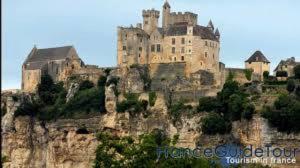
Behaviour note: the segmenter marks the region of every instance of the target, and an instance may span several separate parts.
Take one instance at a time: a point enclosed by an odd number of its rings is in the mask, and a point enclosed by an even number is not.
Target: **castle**
[[[198,15],[190,12],[180,13],[171,12],[171,7],[166,0],[162,8],[162,27],[159,27],[159,22],[160,12],[154,9],[142,11],[143,20],[143,24],[139,23],[134,27],[118,27],[118,40],[117,49],[118,65],[119,67],[130,66],[134,64],[146,64],[148,65],[170,63],[183,63],[185,67],[184,72],[187,77],[191,76],[191,74],[200,70],[204,70],[215,74],[219,73],[219,67],[220,35],[219,30],[215,28],[212,22],[210,21],[207,26],[202,26],[198,25]]]
[[[117,34],[117,66],[112,69],[121,70],[117,72],[124,74],[128,73],[130,68],[136,65],[140,65],[148,67],[151,79],[151,86],[152,90],[160,90],[162,81],[168,81],[169,88],[174,83],[174,88],[179,88],[179,90],[200,91],[206,90],[221,89],[227,77],[231,74],[235,74],[235,80],[242,84],[255,80],[262,80],[264,71],[270,72],[270,62],[261,51],[257,51],[246,60],[244,69],[236,68],[225,68],[225,64],[219,61],[220,45],[220,33],[210,20],[207,26],[198,25],[198,15],[190,12],[171,12],[171,6],[166,0],[162,7],[162,22],[160,27],[159,22],[160,12],[154,9],[142,11],[143,23],[137,23],[136,27],[118,27]],[[99,68],[94,65],[86,65],[80,58],[73,46],[68,46],[42,49],[38,49],[34,46],[22,66],[22,90],[26,92],[34,92],[43,74],[49,74],[55,82],[60,81],[66,81],[71,77],[78,76],[96,83],[98,78],[104,73],[104,68]],[[299,64],[293,57],[285,61],[281,61],[274,72],[281,71],[287,71],[288,76],[293,76],[292,71],[293,67]],[[245,69],[252,69],[252,74],[251,79],[245,77]],[[180,83],[185,85],[179,85]]]

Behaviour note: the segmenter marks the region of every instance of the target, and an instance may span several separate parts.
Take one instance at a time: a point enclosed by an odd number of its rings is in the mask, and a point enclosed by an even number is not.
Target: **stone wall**
[[[232,73],[235,81],[239,82],[241,84],[247,83],[249,82],[245,75],[245,69],[231,68],[226,68],[225,71],[225,79],[227,79],[230,73]]]

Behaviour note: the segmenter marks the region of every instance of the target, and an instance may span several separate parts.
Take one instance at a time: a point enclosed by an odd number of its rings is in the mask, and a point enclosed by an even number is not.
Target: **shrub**
[[[300,99],[300,86],[297,86],[295,92],[295,93]]]
[[[294,67],[294,71],[295,77],[296,79],[300,79],[300,65],[298,65]]]
[[[212,97],[203,97],[199,99],[199,104],[197,108],[198,113],[199,112],[203,112],[204,111],[208,112],[216,110],[217,103],[217,99]]]
[[[255,106],[252,104],[246,104],[243,111],[242,116],[242,118],[249,120],[252,119],[255,109]]]
[[[264,71],[263,74],[264,81],[265,80],[269,78],[269,71]]]
[[[127,93],[129,94],[125,94],[125,96],[126,100],[121,101],[123,102],[117,103],[117,112],[123,112],[127,111],[131,114],[132,114],[144,111],[147,107],[145,107],[146,102],[142,102],[138,100],[139,95],[137,94],[131,93]],[[148,106],[148,101],[147,104]]]
[[[79,86],[79,90],[81,90],[90,89],[94,87],[94,85],[91,81],[87,80],[85,80],[81,82]]]
[[[289,132],[300,132],[300,112],[299,114],[300,108],[300,102],[296,100],[291,96],[285,95],[281,95],[275,102],[273,107],[266,107],[263,109],[262,116],[267,119],[271,124],[271,125],[275,127],[279,130],[278,131],[291,133]]]
[[[245,76],[248,81],[251,81],[253,70],[251,69],[245,69],[244,72]]]
[[[188,105],[183,105],[185,104],[181,101],[180,101],[176,103],[172,105],[171,104],[170,110],[170,114],[174,122],[178,121],[180,118],[182,113],[188,111],[186,110],[191,110],[192,107]]]
[[[223,117],[216,113],[210,113],[209,116],[206,117],[202,119],[202,130],[204,134],[213,135],[218,134],[216,133],[223,134],[230,132],[231,128],[231,124],[230,123],[225,121]]]
[[[157,98],[156,92],[149,92],[149,96],[148,94],[149,98],[149,102],[150,106],[154,106]]]
[[[295,81],[291,79],[290,78],[287,82],[287,90],[290,94],[291,93],[295,90]]]
[[[67,103],[63,109],[62,114],[63,115],[67,117],[70,117],[74,115],[74,113],[79,112],[89,112],[93,111],[100,112],[105,112],[105,94],[104,90],[99,89],[95,88],[90,88],[92,89],[88,89],[77,92],[73,98]]]
[[[96,150],[96,156],[94,162],[94,168],[111,167],[153,167],[157,168],[174,167],[178,168],[187,167],[199,167],[203,168],[216,167],[220,167],[219,163],[215,160],[210,160],[201,157],[197,158],[193,157],[182,157],[174,159],[165,158],[162,154],[158,160],[157,149],[160,147],[167,147],[171,149],[172,142],[178,141],[174,137],[174,140],[167,138],[164,132],[159,130],[156,130],[148,134],[144,134],[140,136],[136,141],[130,137],[121,137],[115,136],[109,133],[98,133],[97,138],[100,142]]]
[[[241,114],[243,111],[244,100],[243,96],[242,96],[238,94],[236,94],[232,95],[229,99],[228,106],[228,118],[232,121],[240,120],[241,118]]]
[[[100,87],[105,87],[106,82],[107,78],[106,76],[102,76],[98,79],[97,86]]]
[[[287,77],[288,75],[286,71],[277,71],[276,73],[276,77]]]

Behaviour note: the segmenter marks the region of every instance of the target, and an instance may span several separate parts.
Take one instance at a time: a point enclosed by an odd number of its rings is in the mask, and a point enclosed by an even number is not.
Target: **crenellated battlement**
[[[145,17],[152,17],[159,18],[160,14],[160,11],[154,10],[156,9],[152,9],[150,10],[143,10],[142,12],[142,16]]]

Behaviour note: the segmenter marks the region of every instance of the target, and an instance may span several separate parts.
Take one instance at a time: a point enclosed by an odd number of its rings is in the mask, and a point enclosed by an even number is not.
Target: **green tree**
[[[171,144],[176,141],[169,139],[163,131],[159,130],[155,130],[148,134],[143,134],[136,140],[130,137],[120,137],[114,136],[109,133],[101,133],[97,134],[97,138],[100,143],[96,150],[96,157],[94,161],[94,168],[124,167],[133,168],[150,168],[154,167],[159,168],[172,167],[176,168],[189,167],[195,167],[208,168],[212,167],[217,168],[221,168],[220,164],[216,161],[211,161],[202,157],[198,158],[191,158],[187,157],[181,158],[166,158],[162,156],[158,159],[157,149],[160,147],[172,147]]]
[[[205,112],[210,112],[216,110],[217,110],[217,99],[213,97],[203,97],[199,99],[199,104],[197,108],[197,111],[200,112],[207,111]]]
[[[294,71],[295,77],[296,79],[300,79],[300,65],[298,65],[294,67]]]
[[[265,71],[264,70],[263,75],[264,80],[267,80],[269,77],[269,71]]]
[[[79,90],[81,90],[90,89],[94,87],[94,83],[92,83],[92,82],[88,80],[85,80],[81,82],[79,86]]]
[[[242,115],[243,118],[248,120],[252,119],[255,109],[255,106],[253,104],[247,103],[244,108]]]
[[[287,82],[287,90],[290,94],[291,93],[295,90],[296,84],[295,86],[295,81],[293,79],[289,79]]]
[[[210,113],[209,116],[206,117],[202,119],[202,129],[203,133],[210,135],[214,135],[218,133],[220,134],[224,134],[230,132],[231,128],[231,126],[230,122],[225,121],[223,117],[216,113]]]

